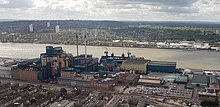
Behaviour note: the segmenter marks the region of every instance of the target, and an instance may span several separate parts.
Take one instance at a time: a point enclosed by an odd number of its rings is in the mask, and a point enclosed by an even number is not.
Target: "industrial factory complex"
[[[0,103],[1,107],[80,107],[78,106],[85,107],[136,107],[156,106],[170,107],[183,106],[185,107],[190,106],[198,106],[206,101],[217,102],[219,101],[220,92],[219,88],[220,84],[220,76],[219,71],[197,70],[176,68],[177,62],[155,61],[141,57],[136,57],[130,52],[118,56],[113,53],[109,54],[109,52],[105,51],[103,56],[99,58],[94,57],[86,52],[84,54],[75,56],[66,52],[60,47],[46,46],[46,52],[41,54],[39,58],[18,61],[7,63],[1,63],[1,66],[10,66],[11,70],[10,69],[11,74],[7,76],[1,76],[0,93]],[[8,96],[11,95],[10,99],[3,96]],[[9,102],[5,100],[13,99]]]
[[[107,78],[106,81],[113,80],[108,78],[108,74],[112,76],[109,78],[115,78],[119,76],[122,72],[126,75],[132,75],[130,74],[139,75],[146,75],[151,72],[172,73],[179,73],[180,71],[176,69],[176,62],[153,61],[139,57],[133,57],[129,51],[127,55],[115,56],[113,52],[110,56],[106,50],[105,55],[101,57],[99,62],[99,58],[95,58],[91,55],[87,55],[85,54],[77,56],[74,56],[65,52],[62,47],[58,47],[46,46],[46,52],[41,54],[39,58],[27,60],[17,64],[17,65],[13,66],[11,73],[11,78],[14,79],[32,81],[36,82],[41,81],[55,81],[65,83],[64,80],[72,82],[72,81],[76,80],[77,77],[81,77],[81,74],[85,74],[89,76],[80,81],[86,80],[92,74],[98,78],[103,77]]]

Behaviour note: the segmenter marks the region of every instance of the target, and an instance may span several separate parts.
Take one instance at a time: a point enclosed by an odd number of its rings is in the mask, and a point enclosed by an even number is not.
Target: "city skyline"
[[[220,15],[218,14],[220,10],[220,0],[170,0],[120,0],[121,1],[115,0],[62,0],[64,1],[58,0],[0,0],[0,19],[4,19],[27,20],[67,20],[72,19],[76,20],[80,19],[81,20],[118,20],[123,21],[121,20],[128,21],[198,21],[219,22],[220,20]]]

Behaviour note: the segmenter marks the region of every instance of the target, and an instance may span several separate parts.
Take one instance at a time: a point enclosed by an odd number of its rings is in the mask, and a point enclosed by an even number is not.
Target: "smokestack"
[[[79,52],[78,43],[78,33],[76,33],[76,44],[77,52],[77,56],[79,56]]]
[[[106,51],[104,53],[107,57],[108,55],[108,49],[106,47]]]
[[[84,40],[85,44],[85,58],[87,58],[87,33],[84,34],[84,39],[85,41]]]
[[[127,53],[128,54],[128,58],[132,57],[131,56],[131,53],[129,49]]]

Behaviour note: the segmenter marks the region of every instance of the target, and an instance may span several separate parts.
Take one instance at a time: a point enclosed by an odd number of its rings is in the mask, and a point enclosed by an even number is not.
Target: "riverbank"
[[[216,52],[220,52],[219,50],[203,49],[187,48],[179,48],[163,47],[158,47],[155,45],[124,45],[122,46],[118,45],[102,44],[87,44],[87,46],[91,46],[106,47],[111,47],[115,48],[113,47],[118,48],[116,47],[123,48],[130,48],[128,49],[133,48],[142,48],[157,49],[161,49],[176,50],[191,51],[201,51]],[[18,42],[0,42],[1,43],[7,43],[5,44],[9,43],[22,44],[42,44],[46,45],[44,44],[49,45],[72,45],[76,46],[76,44],[67,44],[51,43],[44,43],[32,42],[34,43],[28,42],[24,43]],[[85,46],[84,44],[80,44],[77,46]]]

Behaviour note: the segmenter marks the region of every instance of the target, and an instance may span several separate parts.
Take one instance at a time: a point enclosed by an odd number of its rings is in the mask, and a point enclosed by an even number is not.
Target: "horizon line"
[[[4,22],[19,21],[72,21],[70,20],[75,21],[114,21],[118,22],[116,21],[121,22],[203,22],[216,23],[220,23],[220,21],[215,21],[199,20],[122,20],[106,19],[0,19],[0,23],[1,21]]]

